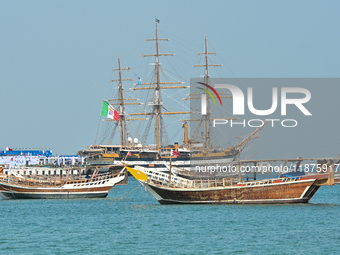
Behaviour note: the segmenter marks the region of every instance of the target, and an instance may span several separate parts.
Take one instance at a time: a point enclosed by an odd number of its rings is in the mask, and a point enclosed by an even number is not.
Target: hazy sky
[[[224,66],[210,72],[212,76],[239,78],[256,77],[317,78],[339,77],[340,64],[339,35],[340,20],[339,15],[340,1],[157,1],[8,1],[0,0],[0,78],[1,90],[0,97],[1,121],[0,148],[41,148],[52,147],[55,154],[74,153],[94,142],[103,98],[110,98],[112,91],[112,84],[108,81],[116,76],[110,70],[117,67],[117,52],[121,54],[123,67],[128,66],[132,68],[131,72],[126,74],[126,78],[135,78],[133,74],[144,75],[142,54],[152,53],[152,45],[144,40],[154,36],[155,15],[159,20],[160,37],[171,38],[161,49],[165,52],[175,52],[176,56],[163,62],[165,68],[176,69],[174,73],[188,84],[190,78],[201,74],[191,66],[198,63],[196,53],[203,50],[204,32],[208,34],[210,50],[218,52],[218,56],[211,59]],[[334,127],[329,131],[314,130],[315,136],[325,136],[317,141],[334,157],[340,152],[340,140],[337,129],[339,118],[327,112],[327,108],[338,109],[340,104],[331,88],[326,88],[320,98],[312,93],[320,108],[324,107],[326,116],[329,114],[327,125]],[[291,146],[285,144],[281,151],[293,150],[295,146],[293,140]],[[310,149],[310,145],[303,146],[299,143],[299,150]],[[326,97],[330,93],[332,101]],[[266,138],[269,145],[272,141]]]

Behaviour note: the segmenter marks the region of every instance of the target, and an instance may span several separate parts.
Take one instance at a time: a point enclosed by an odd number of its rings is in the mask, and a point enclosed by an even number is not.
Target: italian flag
[[[118,122],[120,117],[119,112],[114,109],[112,105],[111,105],[107,102],[104,99],[103,102],[101,113],[101,117],[102,116],[112,119],[116,120]]]

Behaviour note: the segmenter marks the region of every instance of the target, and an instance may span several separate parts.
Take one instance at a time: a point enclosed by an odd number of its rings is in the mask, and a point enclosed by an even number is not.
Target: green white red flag
[[[104,100],[103,99],[103,103],[101,112],[101,116],[103,116],[112,119],[116,120],[118,122],[120,118],[120,116],[117,110],[115,110],[113,106]]]

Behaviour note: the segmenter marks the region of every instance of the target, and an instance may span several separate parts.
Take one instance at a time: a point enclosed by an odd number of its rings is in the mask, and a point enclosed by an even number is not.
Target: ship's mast
[[[212,116],[211,109],[209,101],[210,96],[208,97],[206,92],[202,93],[194,94],[188,94],[188,97],[183,100],[198,100],[205,96],[207,103],[207,110],[206,114],[197,119],[185,119],[181,121],[193,121],[198,122],[195,129],[191,135],[191,141],[195,141],[196,138],[202,138],[204,141],[204,148],[209,151],[214,149],[214,146],[212,136],[213,131],[212,124],[213,119]],[[205,55],[205,63],[201,65],[194,65],[193,67],[205,67],[204,78],[204,83],[209,85],[210,82],[209,67],[213,66],[211,67],[223,66],[219,64],[209,64],[209,57],[208,59],[209,54],[218,54],[215,52],[208,52],[208,44],[207,35],[205,35],[205,49],[203,53],[198,53],[198,55]],[[233,98],[227,93],[222,92],[218,94],[221,95],[220,98]],[[200,130],[202,125],[204,126],[203,129],[202,136],[199,136],[198,133]],[[233,120],[237,118],[221,118],[227,120]]]
[[[161,95],[160,84],[159,65],[160,65],[159,60],[159,48],[158,29],[158,23],[156,18],[156,21],[156,51],[155,59],[156,79],[156,88],[154,93],[154,97],[155,101],[154,107],[156,115],[156,120],[155,133],[156,137],[157,149],[158,151],[160,148],[160,121],[161,114],[160,116],[161,110]]]
[[[208,54],[217,54],[215,53],[208,53],[207,44],[207,36],[205,33],[205,54],[204,52],[205,56],[205,82],[208,82],[209,74],[208,70],[209,66],[208,61]],[[221,66],[220,64],[219,66]]]
[[[211,110],[209,100],[207,100],[207,112],[206,115],[202,116],[203,117],[204,129],[204,137],[205,144],[204,142],[204,147],[208,149],[213,149],[212,135],[211,118]],[[205,55],[205,65],[194,65],[194,67],[205,67],[204,83],[209,85],[209,78],[210,80],[209,71],[209,66],[222,66],[219,64],[209,64],[208,55],[211,54],[215,54],[216,56],[216,52],[208,52],[208,43],[207,36],[205,33],[205,52],[203,53],[198,53],[198,55]],[[209,98],[207,94],[206,96],[207,99]]]
[[[118,53],[118,57],[119,75],[119,83],[118,87],[119,93],[119,100],[120,106],[119,104],[120,109],[120,113],[122,113],[121,118],[122,118],[120,122],[120,135],[121,145],[124,146],[126,145],[126,141],[125,139],[127,135],[126,121],[125,118],[125,108],[123,95],[122,76],[122,74],[121,63],[120,58]]]
[[[210,143],[211,139],[210,129],[208,130],[208,124],[210,128],[210,125],[211,111],[209,100],[207,103],[207,114],[203,117],[205,117],[204,126],[204,132],[205,144],[206,148],[209,148],[213,146],[211,142]],[[208,56],[207,41],[207,37],[205,33],[205,70],[204,83],[208,84],[209,82],[209,71]],[[208,98],[207,94],[206,97],[207,98]]]
[[[155,22],[155,28],[156,34],[155,39],[147,39],[147,41],[155,41],[156,50],[155,54],[151,54],[143,55],[143,57],[151,57],[149,56],[155,57],[155,81],[150,83],[140,83],[137,85],[154,85],[151,87],[138,87],[131,89],[134,90],[149,89],[153,89],[154,93],[153,102],[148,104],[153,107],[152,113],[133,113],[128,115],[152,115],[147,126],[147,133],[148,131],[148,127],[150,127],[153,117],[155,117],[155,133],[156,147],[159,152],[162,144],[161,135],[165,133],[164,126],[163,115],[167,114],[189,114],[190,112],[162,112],[163,106],[161,92],[163,89],[182,88],[186,88],[189,86],[183,86],[182,83],[184,82],[160,82],[160,70],[161,64],[159,60],[159,56],[175,56],[171,53],[159,53],[159,41],[169,41],[169,39],[160,39],[158,36],[158,25],[159,21],[156,17]],[[164,84],[181,84],[178,86],[160,86]]]
[[[121,60],[118,53],[118,69],[114,69],[111,71],[118,71],[119,73],[119,79],[117,80],[109,80],[112,82],[116,81],[117,83],[118,81],[118,99],[108,100],[111,101],[119,101],[116,103],[111,104],[114,105],[118,105],[119,107],[120,121],[119,120],[120,130],[120,143],[123,147],[124,146],[126,145],[127,131],[126,117],[125,106],[123,92],[124,88],[123,87],[123,81],[134,80],[132,79],[122,79],[122,71],[125,70],[129,70],[129,68],[126,68],[122,69],[121,66]],[[141,104],[139,103],[132,103],[135,104]]]

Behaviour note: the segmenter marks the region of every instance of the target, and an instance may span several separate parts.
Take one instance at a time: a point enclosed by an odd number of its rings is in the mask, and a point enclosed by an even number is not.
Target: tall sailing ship
[[[138,99],[124,97],[124,91],[123,82],[133,80],[122,78],[122,72],[131,68],[121,68],[121,60],[118,54],[118,69],[113,69],[113,71],[118,71],[118,79],[110,81],[118,83],[118,96],[114,99],[108,99],[107,102],[118,108],[120,119],[114,125],[112,136],[119,127],[120,139],[120,145],[102,144],[92,145],[81,151],[80,154],[85,155],[89,155],[88,163],[103,164],[127,164],[153,167],[159,170],[168,170],[165,166],[171,159],[174,166],[189,167],[193,161],[199,162],[203,159],[205,163],[221,163],[234,160],[239,157],[240,153],[249,141],[257,136],[262,127],[232,146],[225,148],[214,146],[212,136],[212,117],[208,99],[208,109],[206,115],[201,115],[194,113],[192,108],[190,111],[168,111],[166,107],[163,103],[162,92],[169,89],[179,89],[190,88],[179,81],[161,81],[160,73],[162,69],[160,61],[160,57],[167,56],[173,56],[173,53],[160,53],[159,47],[160,41],[167,41],[170,39],[163,39],[159,38],[158,26],[159,20],[156,19],[155,26],[155,38],[146,40],[155,42],[155,53],[151,54],[143,55],[143,57],[155,57],[153,81],[149,82],[143,82],[139,81],[131,91],[142,91],[146,93],[152,94],[152,100],[148,103],[149,109],[143,112],[139,112],[126,113],[126,105],[141,105]],[[171,144],[166,135],[166,127],[164,118],[168,116],[181,115],[187,115],[192,114],[190,119],[183,119],[184,137],[183,144],[179,145],[177,141]],[[128,127],[128,121],[147,121],[147,123],[144,134],[141,140],[129,136]],[[205,65],[194,65],[194,67],[205,67],[204,77],[202,81],[206,84],[212,83],[209,74],[209,67],[214,66],[221,66],[209,64],[208,55],[217,53],[208,52],[208,43],[206,35],[205,38],[205,52],[197,54],[205,56]],[[155,144],[147,146],[147,136],[154,122]],[[192,100],[199,99],[202,94],[190,94],[183,100]],[[188,122],[196,126],[189,139],[189,126]],[[232,98],[228,95],[222,95],[221,98]],[[105,121],[116,121],[107,118]],[[200,116],[197,118],[192,118],[192,116]]]

